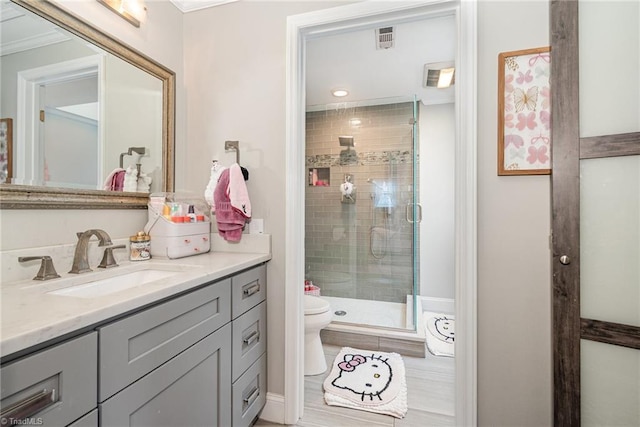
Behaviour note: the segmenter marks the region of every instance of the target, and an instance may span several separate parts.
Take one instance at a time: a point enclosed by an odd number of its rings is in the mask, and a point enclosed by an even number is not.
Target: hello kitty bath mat
[[[425,312],[423,316],[425,324],[426,334],[426,342],[427,348],[433,355],[440,356],[454,357],[455,339],[455,317],[451,315],[439,314],[435,313]]]
[[[389,353],[343,347],[334,360],[329,376],[324,380],[325,400],[328,405],[345,407],[389,415],[399,418],[403,418],[407,411],[407,391],[404,361],[398,353]]]

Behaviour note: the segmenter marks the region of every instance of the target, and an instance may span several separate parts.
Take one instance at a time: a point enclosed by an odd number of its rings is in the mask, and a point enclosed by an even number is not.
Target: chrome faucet
[[[96,236],[99,240],[99,246],[108,246],[113,245],[110,236],[105,231],[98,229],[90,229],[86,231],[77,233],[78,241],[75,250],[72,268],[68,273],[75,273],[77,274],[92,271],[89,266],[88,257],[88,246],[91,236]]]

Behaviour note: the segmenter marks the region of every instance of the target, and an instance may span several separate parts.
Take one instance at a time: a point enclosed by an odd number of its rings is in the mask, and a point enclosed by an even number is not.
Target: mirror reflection
[[[165,190],[163,147],[163,80],[13,3],[3,1],[0,25],[1,85],[0,118],[13,118],[13,162],[11,184],[64,188],[134,192],[149,192]]]

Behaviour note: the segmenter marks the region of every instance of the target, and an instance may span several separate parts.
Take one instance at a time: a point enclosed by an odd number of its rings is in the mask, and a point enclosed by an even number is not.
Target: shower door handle
[[[411,223],[415,222],[420,223],[422,219],[422,207],[420,203],[412,204],[414,203],[407,203],[406,208],[406,218],[407,222]],[[417,219],[413,218],[413,207],[417,205]],[[410,214],[411,211],[411,216]]]

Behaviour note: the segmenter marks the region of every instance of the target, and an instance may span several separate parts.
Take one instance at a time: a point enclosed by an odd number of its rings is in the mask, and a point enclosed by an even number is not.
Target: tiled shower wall
[[[329,170],[329,186],[306,186],[306,227],[305,242],[307,278],[320,287],[322,295],[404,303],[413,290],[412,250],[413,246],[412,226],[407,220],[407,206],[412,200],[413,149],[412,134],[413,103],[403,103],[364,107],[344,108],[306,113],[306,171],[315,168],[324,171]],[[375,185],[367,180],[394,185],[395,204],[390,208],[374,207]],[[351,175],[355,189],[355,203],[343,203],[340,188],[346,175]],[[339,146],[339,136],[354,136],[355,147],[348,148]]]

